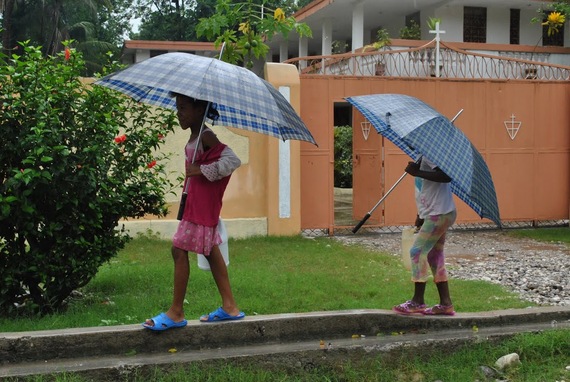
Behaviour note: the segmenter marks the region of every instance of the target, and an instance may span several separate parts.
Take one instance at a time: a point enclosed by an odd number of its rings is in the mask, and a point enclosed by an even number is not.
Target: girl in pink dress
[[[228,146],[220,142],[211,129],[204,127],[199,141],[197,141],[207,108],[208,102],[175,93],[179,123],[183,130],[191,129],[190,139],[185,148],[186,160],[186,171],[185,188],[188,192],[183,215],[173,239],[172,252],[174,263],[174,289],[172,303],[168,311],[145,321],[142,326],[151,330],[160,331],[187,325],[183,307],[189,276],[189,252],[205,254],[222,300],[222,305],[212,312],[199,318],[201,322],[211,322],[241,319],[246,315],[239,310],[232,293],[226,265],[219,247],[222,241],[217,229],[223,195],[231,175],[241,164],[239,159]],[[212,119],[217,118],[217,111],[210,106],[207,116]]]

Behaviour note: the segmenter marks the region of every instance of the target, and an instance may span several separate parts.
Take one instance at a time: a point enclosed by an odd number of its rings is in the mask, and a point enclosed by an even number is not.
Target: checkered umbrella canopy
[[[104,86],[120,91],[138,101],[161,107],[176,109],[175,100],[170,94],[172,92],[215,103],[220,116],[219,121],[224,125],[262,133],[285,140],[301,140],[316,144],[310,132],[290,104],[276,88],[249,70],[216,59],[185,53],[176,52],[159,55],[141,62],[97,80],[95,84]]]
[[[376,94],[345,98],[366,117],[379,133],[386,137],[411,157],[416,159],[420,156],[424,156],[435,164],[452,178],[451,187],[453,192],[483,218],[488,218],[501,227],[498,205],[494,186],[490,172],[482,156],[466,136],[445,117],[423,102],[413,97],[399,94]]]

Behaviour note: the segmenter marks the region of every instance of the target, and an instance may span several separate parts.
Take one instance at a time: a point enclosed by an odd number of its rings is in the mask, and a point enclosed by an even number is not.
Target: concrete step
[[[261,363],[286,363],[291,367],[305,367],[309,365],[333,363],[375,354],[389,354],[394,352],[415,351],[420,347],[434,350],[464,345],[471,342],[491,340],[523,332],[532,332],[558,328],[570,328],[570,307],[547,307],[478,313],[460,313],[453,317],[403,316],[384,310],[359,310],[253,316],[240,321],[209,324],[190,322],[187,327],[163,332],[153,332],[136,325],[13,333],[0,333],[0,378],[67,372],[75,372],[99,380],[116,380],[136,371],[160,367],[224,359],[236,361],[245,360]]]

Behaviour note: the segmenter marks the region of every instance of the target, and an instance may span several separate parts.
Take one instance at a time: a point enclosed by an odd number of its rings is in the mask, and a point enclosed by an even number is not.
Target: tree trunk
[[[3,19],[2,26],[3,30],[2,39],[2,52],[7,55],[10,55],[13,47],[12,36],[12,16],[15,0],[3,0]]]

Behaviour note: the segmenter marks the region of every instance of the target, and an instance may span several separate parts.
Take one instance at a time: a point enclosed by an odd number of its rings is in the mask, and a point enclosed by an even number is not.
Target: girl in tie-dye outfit
[[[448,228],[456,221],[456,210],[449,184],[451,180],[445,173],[423,156],[419,163],[410,161],[405,171],[416,178],[416,201],[419,218],[424,220],[418,234],[410,251],[412,270],[412,280],[414,284],[414,294],[412,299],[394,307],[393,310],[401,314],[410,314],[419,313],[429,315],[451,315],[455,314],[449,291],[447,273],[445,266],[444,247],[445,239]],[[432,307],[427,309],[424,299],[425,289],[431,271],[439,293],[440,302]]]

